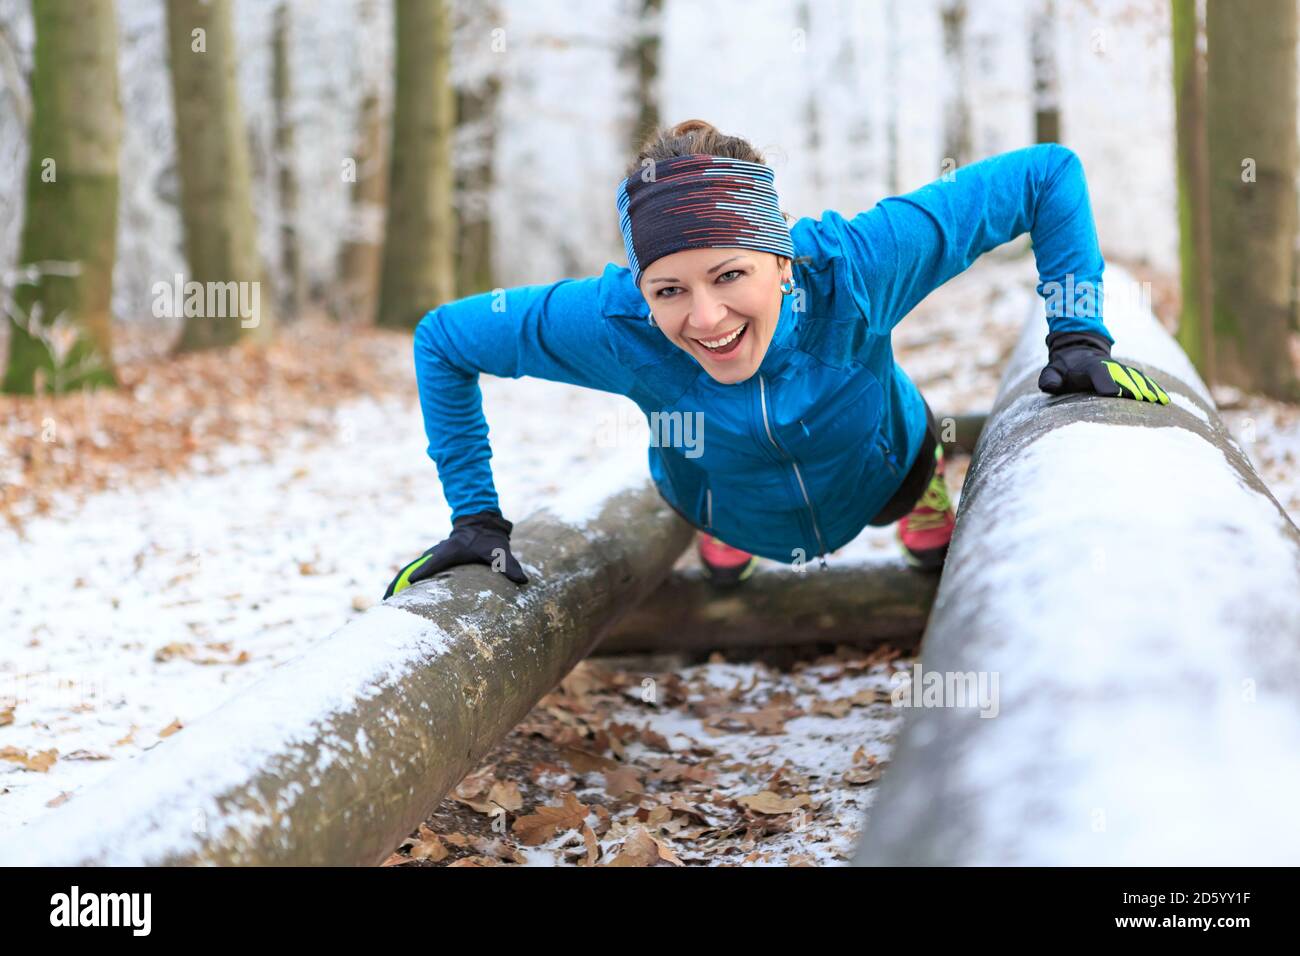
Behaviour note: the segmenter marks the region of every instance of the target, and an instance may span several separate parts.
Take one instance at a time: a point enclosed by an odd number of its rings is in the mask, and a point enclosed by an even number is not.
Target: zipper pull
[[[823,571],[827,568],[827,563],[824,555],[819,555],[820,564]]]
[[[800,418],[799,423],[803,431],[806,436],[810,437],[810,433],[804,421]]]

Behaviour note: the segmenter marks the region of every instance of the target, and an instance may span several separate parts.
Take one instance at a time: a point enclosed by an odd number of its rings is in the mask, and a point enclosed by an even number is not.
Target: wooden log
[[[939,426],[940,436],[946,452],[956,452],[972,454],[988,416],[987,411],[957,414],[936,414],[936,420]]]
[[[693,534],[647,482],[611,495],[589,514],[567,515],[543,509],[517,524],[511,542],[531,581],[522,589],[484,565],[460,566],[400,593],[349,623],[220,707],[43,818],[8,835],[0,865],[370,865],[379,863],[601,638],[617,618],[658,586]]]
[[[807,565],[801,573],[784,566],[759,566],[750,578],[733,589],[719,589],[708,581],[699,567],[677,568],[653,594],[622,619],[596,649],[597,654],[673,651],[704,651],[727,648],[788,646],[813,643],[832,643],[871,648],[887,643],[906,651],[919,644],[938,584],[938,575],[915,572],[900,559],[862,564]]]
[[[896,687],[896,703],[909,705],[894,757],[880,784],[855,860],[857,865],[1153,865],[1288,864],[1300,859],[1300,828],[1294,825],[1294,796],[1300,789],[1300,532],[1269,492],[1226,427],[1187,358],[1141,303],[1130,297],[1105,306],[1116,358],[1153,375],[1173,399],[1169,406],[1091,395],[1049,396],[1036,388],[1046,356],[1042,315],[1036,310],[1009,365],[965,480],[955,532],[910,691]],[[1112,266],[1107,268],[1107,289],[1132,282]]]

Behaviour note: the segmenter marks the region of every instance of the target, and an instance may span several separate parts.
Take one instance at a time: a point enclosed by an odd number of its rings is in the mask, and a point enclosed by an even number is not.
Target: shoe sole
[[[701,563],[711,584],[720,587],[733,587],[740,584],[751,576],[758,564],[758,556],[751,556],[746,564],[736,568],[718,569],[701,559]]]
[[[915,552],[903,547],[903,554],[907,564],[912,568],[925,571],[931,571],[942,570],[949,549],[946,545],[941,548]]]

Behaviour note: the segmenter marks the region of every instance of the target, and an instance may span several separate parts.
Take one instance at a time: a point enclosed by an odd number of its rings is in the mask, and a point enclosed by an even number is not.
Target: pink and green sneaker
[[[936,443],[935,449],[936,467],[930,483],[912,511],[897,522],[896,538],[909,565],[920,570],[931,571],[941,569],[945,560],[955,524],[955,515],[944,476],[944,460],[941,443]]]
[[[717,537],[700,532],[697,541],[698,553],[702,564],[711,583],[720,586],[730,586],[738,584],[746,579],[752,574],[758,563],[757,556],[730,546]]]

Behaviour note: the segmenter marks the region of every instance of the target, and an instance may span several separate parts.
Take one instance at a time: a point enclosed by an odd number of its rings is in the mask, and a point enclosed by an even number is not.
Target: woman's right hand
[[[484,563],[503,574],[519,586],[529,581],[511,550],[509,537],[514,525],[495,512],[482,512],[477,514],[463,515],[453,522],[453,530],[448,538],[427,550],[419,557],[401,569],[390,584],[384,595],[384,600],[408,587],[451,567],[465,564]]]

